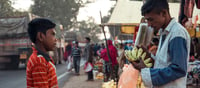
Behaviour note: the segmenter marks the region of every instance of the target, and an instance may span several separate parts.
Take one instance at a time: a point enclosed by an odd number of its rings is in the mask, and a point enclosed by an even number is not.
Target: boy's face
[[[56,46],[56,42],[57,40],[55,36],[56,32],[55,33],[55,28],[54,28],[47,30],[46,33],[43,44],[44,44],[44,48],[48,51],[52,51],[55,50]]]

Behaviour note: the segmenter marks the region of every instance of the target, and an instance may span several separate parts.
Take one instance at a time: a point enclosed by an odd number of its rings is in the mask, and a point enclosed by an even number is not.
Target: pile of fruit
[[[137,47],[139,46],[135,47],[131,50],[125,50],[125,55],[127,59],[131,62],[136,62],[136,63],[140,61],[141,58],[146,66],[147,67],[149,68],[153,66],[154,61],[151,57],[151,55],[145,48],[141,47]]]
[[[103,83],[102,88],[117,88],[116,82],[113,81],[115,80],[113,80]]]
[[[103,73],[99,72],[101,73],[99,73],[96,75],[96,79],[98,79],[102,80],[104,77]]]

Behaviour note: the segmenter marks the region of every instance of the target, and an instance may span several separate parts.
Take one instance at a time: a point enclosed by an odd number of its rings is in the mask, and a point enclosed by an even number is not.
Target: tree
[[[7,17],[13,14],[13,9],[14,9],[11,5],[11,1],[9,0],[0,0],[0,17]]]
[[[16,17],[21,16],[25,16],[29,13],[25,11],[24,12],[16,10],[11,6],[12,2],[9,0],[0,0],[0,17],[14,17],[12,16]]]
[[[62,24],[64,25],[64,29],[68,29],[72,28],[72,27],[76,21],[76,17],[80,7],[82,6],[82,1],[80,0],[58,0],[60,1],[54,0],[33,0],[35,4],[31,6],[31,10],[33,14],[36,14],[42,17],[48,17],[52,19],[57,21],[57,22]]]
[[[76,31],[80,32],[78,33],[82,35],[82,38],[86,37],[90,37],[93,42],[99,42],[98,35],[99,34],[101,33],[101,29],[98,24],[95,24],[94,22],[94,18],[91,17],[86,21],[77,22],[77,27],[75,28],[79,29]]]

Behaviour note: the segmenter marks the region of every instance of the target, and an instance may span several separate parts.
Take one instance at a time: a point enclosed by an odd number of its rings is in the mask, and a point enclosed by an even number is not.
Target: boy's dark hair
[[[36,37],[38,32],[42,32],[42,33],[46,34],[46,32],[48,29],[55,28],[56,24],[49,20],[44,18],[35,18],[37,19],[33,19],[30,23],[29,21],[28,28],[28,33],[31,41],[34,43],[36,42]]]
[[[86,37],[84,38],[90,42],[90,38],[88,37]]]
[[[159,14],[163,9],[166,9],[169,13],[169,5],[167,0],[146,0],[146,1],[142,7],[141,9],[142,15],[143,16],[146,14],[152,12],[150,11],[154,11]]]

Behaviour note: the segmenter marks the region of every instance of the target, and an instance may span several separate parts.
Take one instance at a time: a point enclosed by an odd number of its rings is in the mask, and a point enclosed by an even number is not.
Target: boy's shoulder
[[[33,53],[29,58],[28,63],[31,63],[32,65],[37,64],[47,64],[48,63],[45,58],[41,55],[40,55]]]

